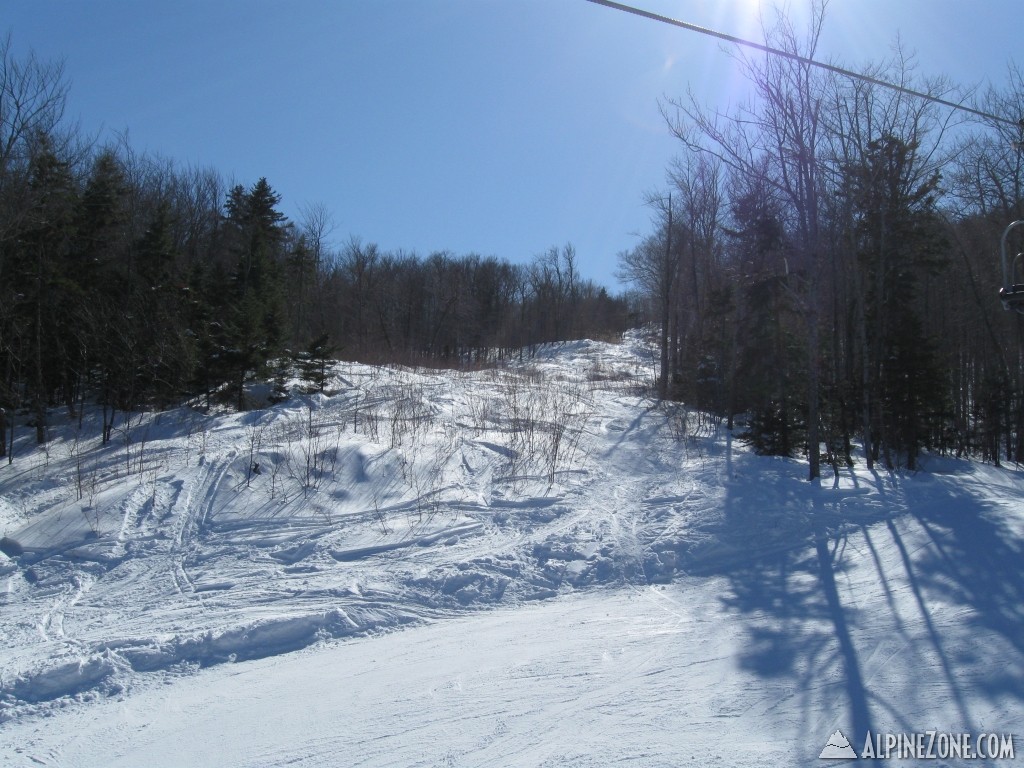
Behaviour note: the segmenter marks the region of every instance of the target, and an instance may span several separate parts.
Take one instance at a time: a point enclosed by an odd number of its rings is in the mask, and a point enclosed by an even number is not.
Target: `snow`
[[[755,456],[718,422],[680,407],[660,407],[642,393],[653,374],[651,352],[637,333],[617,344],[586,341],[547,346],[504,369],[450,372],[337,364],[328,395],[300,395],[273,408],[237,414],[184,408],[164,414],[135,414],[107,446],[99,446],[94,415],[63,424],[45,451],[19,441],[15,463],[0,467],[0,585],[0,757],[9,765],[94,766],[813,765],[838,730],[859,751],[867,733],[926,731],[1012,733],[1024,719],[1024,475],[1018,470],[932,456],[916,475],[852,469],[811,486],[801,462]]]

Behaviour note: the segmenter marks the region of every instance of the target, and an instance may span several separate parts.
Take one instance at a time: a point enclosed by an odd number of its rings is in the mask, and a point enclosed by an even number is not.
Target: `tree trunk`
[[[660,374],[658,396],[660,400],[666,400],[668,391],[669,366],[669,330],[672,287],[674,271],[672,267],[672,212],[671,195],[669,195],[667,228],[666,233],[666,245],[661,302]]]
[[[861,374],[862,396],[861,411],[863,448],[868,470],[872,470],[874,466],[874,461],[871,428],[871,367],[867,335],[867,327],[864,289],[861,282],[859,273],[855,268],[854,272],[855,286],[857,293],[857,313],[858,339],[861,350]]]
[[[816,251],[812,259],[812,273],[810,279],[810,291],[808,313],[808,371],[809,375],[808,386],[807,438],[808,442],[809,474],[809,481],[817,481],[820,477],[820,431],[819,427],[820,415],[819,411],[820,387],[820,331],[818,319],[819,311],[819,278],[817,272],[817,266],[820,260]]]

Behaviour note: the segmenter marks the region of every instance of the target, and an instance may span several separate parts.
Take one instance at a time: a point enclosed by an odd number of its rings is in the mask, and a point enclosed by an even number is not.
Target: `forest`
[[[839,468],[862,454],[868,466],[918,468],[923,450],[1015,463],[1024,458],[1024,418],[1021,315],[1001,307],[1000,239],[1009,224],[1022,217],[1024,77],[1011,63],[1005,88],[971,93],[946,80],[918,77],[911,57],[897,48],[890,59],[853,78],[813,64],[825,18],[825,3],[817,3],[806,29],[797,29],[783,12],[764,28],[765,44],[788,55],[734,54],[749,89],[748,100],[730,111],[712,110],[687,97],[664,99],[661,113],[682,149],[669,168],[667,187],[649,194],[654,230],[620,259],[621,278],[640,288],[659,333],[659,397],[680,400],[733,422],[742,417],[745,435],[762,453],[807,457],[811,480],[820,476],[822,462]],[[1024,250],[1016,231],[1010,239],[1010,255]]]
[[[317,203],[303,206],[300,221],[290,221],[281,211],[281,197],[264,177],[246,185],[226,181],[215,169],[181,168],[172,161],[135,152],[126,139],[99,146],[65,123],[67,84],[61,64],[13,57],[9,38],[0,47],[0,409],[0,449],[13,461],[15,423],[34,429],[37,443],[46,443],[51,410],[62,409],[74,420],[88,404],[102,406],[105,442],[119,417],[141,408],[162,409],[192,400],[206,407],[219,402],[241,409],[267,404],[248,400],[247,385],[256,379],[274,382],[271,401],[286,398],[285,381],[297,372],[310,389],[323,388],[326,362],[338,357],[362,362],[453,367],[490,364],[544,342],[574,338],[615,336],[627,328],[627,303],[582,276],[573,245],[555,246],[524,264],[476,254],[386,252],[354,236],[339,247],[332,242],[333,214]]]
[[[13,461],[14,426],[31,428],[43,444],[55,408],[74,418],[90,405],[103,407],[104,439],[124,412],[190,403],[248,408],[247,385],[257,379],[274,383],[271,400],[288,397],[283,383],[298,370],[311,389],[323,388],[326,361],[339,357],[366,362],[455,367],[492,364],[548,341],[614,337],[630,326],[649,324],[659,353],[656,399],[679,401],[737,426],[760,453],[807,457],[811,480],[860,456],[867,464],[916,469],[925,450],[1018,463],[1024,454],[1024,329],[1020,316],[1000,307],[999,241],[1007,224],[1022,217],[1024,75],[1011,64],[1005,87],[970,93],[942,78],[922,78],[902,50],[855,78],[812,65],[826,15],[818,2],[806,28],[798,30],[781,11],[763,30],[766,44],[792,55],[731,54],[750,89],[746,101],[723,112],[684,97],[666,97],[661,106],[667,129],[680,141],[662,187],[647,194],[653,228],[619,257],[620,278],[633,292],[615,295],[583,277],[573,245],[555,246],[524,264],[477,254],[387,252],[354,236],[337,246],[333,212],[311,203],[294,222],[281,213],[281,198],[266,178],[239,184],[209,170],[134,151],[126,138],[100,146],[64,120],[68,84],[61,64],[13,56],[9,38],[0,45],[0,423],[0,449]],[[949,108],[950,101],[974,105],[970,111]]]

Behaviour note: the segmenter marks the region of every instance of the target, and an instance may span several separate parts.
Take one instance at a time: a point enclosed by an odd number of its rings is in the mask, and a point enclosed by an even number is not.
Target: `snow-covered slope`
[[[938,458],[916,476],[851,470],[811,487],[799,462],[754,456],[718,423],[680,408],[659,408],[641,393],[652,374],[651,355],[637,335],[619,345],[586,341],[549,347],[505,369],[455,373],[338,364],[330,395],[299,396],[271,409],[211,416],[191,409],[135,417],[102,447],[91,424],[67,423],[45,452],[20,443],[16,463],[0,467],[0,513],[3,643],[0,647],[0,753],[10,764],[78,766],[187,765],[809,765],[839,728],[859,752],[866,732],[1013,732],[1024,719],[1024,476],[1018,471]]]

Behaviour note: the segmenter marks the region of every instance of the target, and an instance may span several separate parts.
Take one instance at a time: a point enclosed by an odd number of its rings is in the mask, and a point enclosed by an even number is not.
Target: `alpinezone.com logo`
[[[859,753],[841,731],[837,729],[830,735],[818,758],[843,760],[860,758],[873,759],[975,759],[984,760],[1015,759],[1014,738],[1012,734],[983,733],[979,734],[927,731],[916,733],[867,733]]]

